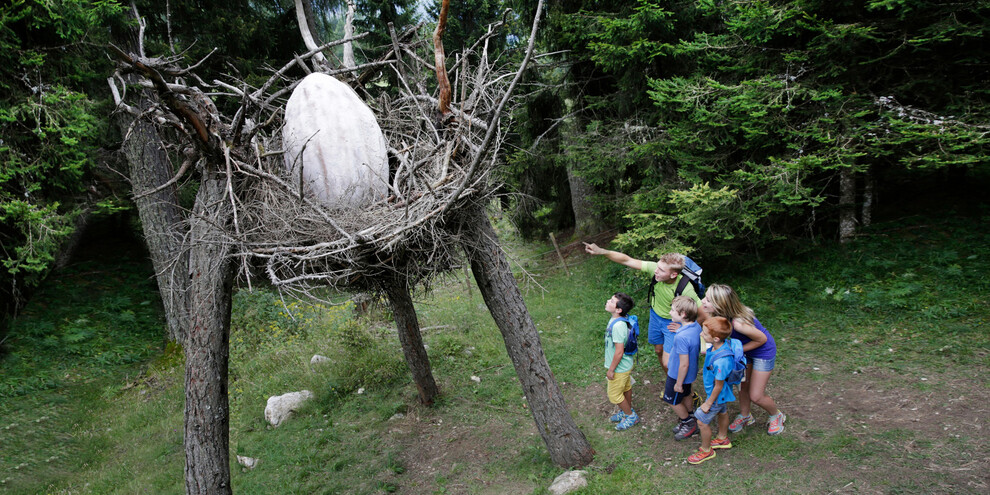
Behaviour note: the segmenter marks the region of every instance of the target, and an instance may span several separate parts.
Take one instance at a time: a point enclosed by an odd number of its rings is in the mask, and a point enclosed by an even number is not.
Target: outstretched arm
[[[641,270],[643,261],[632,258],[625,254],[620,252],[607,250],[600,247],[593,243],[584,243],[585,250],[588,254],[595,255],[603,255],[612,261],[634,269]]]

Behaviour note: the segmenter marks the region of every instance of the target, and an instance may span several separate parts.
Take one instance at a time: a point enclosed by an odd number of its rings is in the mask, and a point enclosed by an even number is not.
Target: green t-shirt
[[[654,296],[652,302],[652,309],[662,318],[669,318],[669,314],[674,296],[674,292],[683,275],[679,275],[672,283],[657,282],[654,287]],[[700,299],[691,283],[687,283],[681,295],[688,297],[699,303]],[[651,262],[643,261],[640,271],[648,274],[652,277],[658,266],[658,262]]]
[[[617,342],[625,344],[629,336],[630,330],[628,325],[623,321],[618,321],[612,327],[611,336],[606,330],[605,353],[605,361],[604,365],[606,369],[609,369],[612,363],[616,348],[615,342]],[[633,368],[634,360],[634,356],[624,355],[614,371],[620,373],[629,371]]]

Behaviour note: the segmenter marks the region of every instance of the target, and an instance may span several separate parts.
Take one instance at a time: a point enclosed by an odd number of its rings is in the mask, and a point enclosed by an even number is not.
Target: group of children
[[[739,431],[755,422],[750,410],[753,401],[769,413],[768,434],[775,435],[783,431],[786,418],[765,390],[775,364],[776,348],[772,335],[758,322],[750,308],[742,304],[730,286],[715,284],[708,288],[701,300],[691,284],[679,283],[685,260],[684,256],[674,253],[664,254],[657,263],[637,260],[619,252],[605,250],[593,244],[585,244],[586,252],[595,255],[604,255],[610,260],[653,275],[655,284],[651,286],[648,338],[666,371],[663,400],[671,406],[679,421],[673,431],[675,440],[683,440],[700,433],[702,446],[687,459],[690,464],[699,464],[715,457],[715,449],[727,449],[733,447],[727,433]],[[632,406],[631,377],[635,359],[627,350],[636,345],[630,338],[635,321],[629,318],[634,304],[632,297],[618,291],[606,303],[605,308],[611,315],[605,337],[605,361],[608,399],[620,409],[611,418],[616,430],[623,431],[638,423],[640,418]],[[745,378],[739,386],[740,413],[730,424],[726,406],[737,399],[731,387],[726,381],[736,365],[735,354],[744,354],[746,358]],[[698,362],[701,354],[705,355],[702,371],[702,381],[706,397],[703,402],[692,386],[698,375]],[[719,432],[712,438],[711,422],[717,418]]]

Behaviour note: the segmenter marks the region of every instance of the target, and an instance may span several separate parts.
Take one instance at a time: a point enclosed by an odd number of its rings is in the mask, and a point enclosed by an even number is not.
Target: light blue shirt
[[[702,328],[696,321],[682,325],[676,332],[674,338],[674,343],[670,355],[668,363],[668,377],[675,379],[679,378],[677,374],[679,370],[681,354],[687,355],[688,363],[688,371],[682,383],[687,384],[693,383],[697,376],[698,370],[698,359],[700,352],[700,336],[702,332]]]
[[[622,343],[624,346],[629,337],[630,331],[629,326],[623,321],[617,321],[612,327],[612,331],[609,333],[606,327],[605,346],[605,358],[604,367],[610,369],[615,353],[616,343]],[[623,354],[624,355],[614,371],[620,373],[630,371],[633,367],[635,357]],[[609,322],[610,325],[617,318],[613,318]]]

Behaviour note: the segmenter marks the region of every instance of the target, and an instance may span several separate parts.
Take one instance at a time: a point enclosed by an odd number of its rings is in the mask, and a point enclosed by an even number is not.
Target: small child
[[[703,329],[696,321],[698,313],[698,304],[692,299],[685,296],[677,296],[672,301],[669,315],[672,321],[680,325],[674,336],[663,397],[664,402],[670,404],[680,420],[674,431],[674,440],[683,440],[697,433],[697,420],[693,417],[694,407],[692,384],[698,373],[698,360],[700,349],[700,335]]]
[[[626,343],[631,334],[631,328],[624,320],[634,305],[632,298],[626,294],[617,291],[605,304],[605,308],[612,316],[609,321],[605,336],[605,362],[607,385],[607,394],[610,402],[619,406],[620,410],[610,418],[612,422],[619,423],[614,427],[619,432],[627,429],[639,422],[639,415],[632,409],[631,400],[631,372],[634,365],[634,357],[624,354]]]
[[[695,412],[701,432],[702,445],[697,452],[688,457],[689,464],[699,464],[715,457],[715,449],[727,449],[733,447],[728,437],[728,426],[727,403],[735,400],[731,386],[726,386],[724,380],[734,368],[733,356],[731,353],[715,360],[716,351],[725,345],[734,345],[730,337],[733,328],[725,317],[709,317],[704,322],[701,337],[712,346],[706,354],[703,371],[703,380],[707,398]],[[713,440],[710,422],[718,417],[718,436]]]

